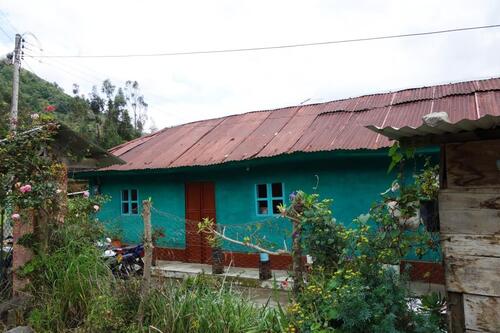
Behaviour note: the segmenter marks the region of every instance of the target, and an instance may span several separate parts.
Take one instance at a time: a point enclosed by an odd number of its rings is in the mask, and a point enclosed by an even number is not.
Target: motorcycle
[[[140,276],[143,274],[144,264],[143,260],[144,252],[144,248],[143,244],[133,245],[122,247],[111,247],[111,241],[108,237],[105,242],[101,242],[98,246],[104,249],[102,256],[104,258],[114,275],[121,278],[127,278],[131,276]]]

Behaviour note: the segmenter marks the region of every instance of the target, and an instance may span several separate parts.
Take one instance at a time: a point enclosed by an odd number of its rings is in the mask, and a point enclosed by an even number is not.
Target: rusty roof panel
[[[323,103],[325,104],[324,109],[325,112],[342,111],[347,111],[347,107],[351,102],[352,104],[352,99],[346,99],[342,100],[334,101]]]
[[[492,79],[476,81],[475,82],[478,91],[500,90],[500,78],[492,78]]]
[[[110,149],[109,152],[116,155],[117,156],[119,156],[134,148],[143,143],[146,142],[156,135],[158,135],[159,132],[153,134],[144,136],[130,141],[117,146]]]
[[[392,93],[386,93],[384,94],[380,94],[370,95],[359,98],[359,102],[356,105],[353,111],[361,111],[368,110],[380,107],[384,107],[390,105],[392,98],[394,94]]]
[[[222,122],[211,130],[207,135],[202,138],[171,164],[172,167],[190,165],[206,165],[222,163],[237,146],[243,141],[268,117],[271,111],[255,112],[225,118]]]
[[[242,160],[254,157],[269,144],[270,141],[277,135],[296,113],[299,107],[295,107],[291,108],[286,108],[274,111],[272,111],[266,119],[257,127],[253,133],[249,136],[229,154],[225,161],[231,161]]]
[[[479,111],[480,117],[484,116],[488,114],[493,115],[500,115],[500,91],[490,91],[488,92],[480,92],[476,93],[477,97]]]
[[[301,137],[324,107],[326,105],[315,105],[311,106],[304,106],[300,107],[293,117],[290,120],[272,139],[265,148],[256,155],[258,157],[268,157],[290,152],[289,151],[293,146]]]
[[[367,111],[360,112],[356,112],[350,120],[350,126],[345,126],[341,133],[335,139],[334,146],[342,147],[342,149],[376,149],[388,146],[390,141],[386,138],[368,130],[365,126],[374,124],[378,124],[375,126],[382,126],[390,107],[386,107]]]
[[[423,116],[431,112],[432,102],[433,101],[426,100],[422,101],[396,105],[392,106],[388,112],[387,116],[386,121],[383,126],[400,127],[407,125],[408,126],[412,126],[416,125],[420,123]]]
[[[405,134],[412,134],[422,122],[422,117],[430,112],[447,111],[451,122],[465,125],[483,115],[500,115],[500,78],[413,89],[409,89],[393,93],[377,94],[322,103],[255,112],[195,122],[169,128],[115,147],[110,151],[127,163],[123,165],[116,165],[100,170],[119,170],[152,169],[208,165],[260,157],[268,157],[301,151],[305,152],[358,149],[377,149],[390,146],[390,142],[385,136],[370,131],[364,127],[372,124],[377,128],[387,128],[387,132],[394,133],[400,127]]]
[[[459,95],[446,97],[435,101],[433,107],[432,112],[440,112],[442,111],[447,112],[451,122],[456,122],[462,119],[478,119],[477,114],[475,98],[473,94],[471,95]]]
[[[352,112],[328,112],[330,113],[323,114],[317,117],[311,124],[308,129],[290,149],[290,152],[307,151],[312,151],[321,150],[321,148],[319,147],[328,146],[331,141],[337,133],[339,133],[341,129],[345,124],[347,120],[352,114]]]
[[[435,87],[434,96],[434,98],[441,98],[446,96],[466,94],[469,94],[475,91],[475,87],[474,82],[462,82],[458,83],[444,85],[440,85]]]
[[[410,89],[404,90],[396,92],[392,105],[416,101],[432,99],[433,97],[433,87],[422,87],[424,88]]]

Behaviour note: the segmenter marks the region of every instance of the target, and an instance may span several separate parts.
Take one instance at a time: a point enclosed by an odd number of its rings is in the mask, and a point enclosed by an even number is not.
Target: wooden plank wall
[[[463,322],[452,325],[453,333],[464,331],[463,324],[466,332],[500,332],[500,171],[497,163],[500,159],[500,140],[485,141],[446,145],[446,172],[448,188],[440,191],[439,199],[441,231],[441,243],[444,255],[446,287],[456,301],[452,304],[453,320]],[[457,302],[457,294],[461,300]]]

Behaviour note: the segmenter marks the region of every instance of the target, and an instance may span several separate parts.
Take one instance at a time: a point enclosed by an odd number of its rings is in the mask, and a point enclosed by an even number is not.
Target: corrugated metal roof
[[[366,126],[367,128],[384,136],[392,140],[400,140],[417,137],[423,137],[431,135],[441,135],[457,133],[466,131],[467,132],[478,130],[483,130],[492,129],[500,126],[500,116],[492,115],[487,115],[477,119],[463,119],[455,123],[449,122],[440,122],[434,126],[430,126],[424,123],[417,127],[403,126],[405,127],[399,128],[390,126],[382,128],[371,125]]]
[[[377,149],[390,146],[390,141],[385,137],[366,128],[367,124],[397,132],[403,128],[413,133],[421,125],[423,116],[428,113],[442,111],[447,112],[452,123],[458,123],[462,120],[475,120],[485,115],[500,115],[500,78],[463,82],[444,85],[403,90],[395,92],[369,95],[330,102],[254,112],[195,122],[164,129],[156,133],[126,143],[109,150],[127,163],[109,167],[99,170],[119,170],[154,169],[208,165],[301,152],[365,149]]]

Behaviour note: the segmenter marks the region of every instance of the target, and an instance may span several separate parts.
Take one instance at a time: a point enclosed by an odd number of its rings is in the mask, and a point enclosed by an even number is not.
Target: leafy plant
[[[427,158],[425,162],[423,170],[415,175],[415,184],[418,190],[419,200],[433,200],[437,199],[438,193],[440,187],[439,182],[439,164],[433,165],[431,162],[430,158]]]
[[[397,263],[416,246],[423,251],[428,251],[428,235],[423,231],[409,233],[399,222],[400,215],[393,214],[387,206],[385,197],[371,209],[369,214],[362,215],[355,219],[355,228],[345,228],[336,224],[329,208],[331,200],[320,200],[317,195],[309,195],[299,191],[295,198],[301,205],[298,216],[303,226],[303,246],[314,258],[313,270],[307,275],[307,284],[288,310],[292,327],[301,332],[437,332],[439,324],[428,313],[412,311],[407,305],[408,299],[411,295],[404,277],[387,265]],[[412,195],[402,191],[400,195],[393,194],[392,199],[406,205],[414,201]],[[295,199],[285,213],[293,209],[297,210]],[[408,211],[400,214],[411,214],[408,207]]]
[[[294,196],[290,209],[297,210],[296,203],[300,202],[302,213],[296,215],[302,227],[302,245],[306,253],[314,258],[315,265],[320,266],[327,270],[336,270],[339,258],[346,245],[345,239],[337,236],[345,232],[345,227],[333,218],[331,208],[332,200],[328,199],[319,200],[319,194],[307,194],[302,191],[297,191]],[[290,212],[283,208],[284,216],[288,216]]]

